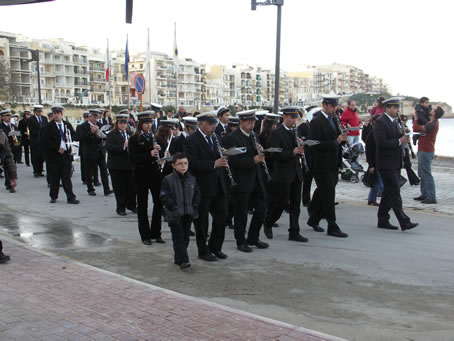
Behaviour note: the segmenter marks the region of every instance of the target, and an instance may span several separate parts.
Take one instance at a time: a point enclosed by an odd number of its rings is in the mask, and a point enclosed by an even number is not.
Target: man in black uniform
[[[321,142],[311,147],[311,157],[312,171],[317,187],[309,206],[308,211],[310,215],[307,224],[312,227],[315,231],[323,232],[323,230],[319,225],[320,220],[324,218],[328,221],[327,234],[334,237],[345,238],[349,236],[342,231],[336,222],[335,207],[335,190],[338,180],[338,171],[341,161],[341,153],[340,144],[348,140],[347,135],[342,133],[339,129],[340,124],[335,114],[339,96],[324,96],[322,103],[322,109],[318,114],[314,115],[310,123],[310,129],[309,133],[310,139]]]
[[[83,143],[80,142],[80,127],[81,127],[83,123],[88,122],[89,112],[87,112],[89,111],[83,112],[83,122],[76,127],[76,136],[75,140],[79,141],[79,147],[78,152],[80,165],[81,179],[82,183],[86,186],[85,165],[85,161],[83,149]],[[94,183],[95,181],[95,183],[99,182],[98,177],[98,173],[96,170],[95,175]]]
[[[7,138],[9,146],[9,149],[13,155],[13,160],[14,158],[15,151],[17,147],[18,136],[9,134],[17,130],[13,124],[11,124],[11,114],[10,110],[4,110],[0,112],[1,118],[0,128],[4,133]],[[6,168],[5,170],[5,186],[7,190],[11,193],[15,193],[15,188],[11,186],[10,181],[11,177]]]
[[[72,170],[72,147],[70,143],[75,135],[75,133],[71,125],[63,120],[63,106],[52,106],[53,119],[46,127],[46,157],[47,173],[49,174],[50,190],[49,194],[51,199],[50,203],[56,203],[58,197],[60,180],[67,197],[68,204],[79,204],[79,200],[77,200],[72,188],[71,174]]]
[[[21,133],[21,143],[23,147],[25,159],[26,166],[30,166],[30,135],[29,130],[27,126],[27,121],[30,117],[31,113],[28,109],[23,112],[23,119],[19,121],[18,127]]]
[[[33,169],[34,178],[43,177],[43,169],[44,159],[39,144],[39,136],[41,128],[47,125],[48,121],[46,117],[42,115],[43,108],[42,105],[35,105],[33,109],[33,114],[27,121],[27,125],[29,129],[30,135],[31,158]]]
[[[259,240],[259,232],[265,218],[266,210],[266,194],[263,176],[262,164],[265,158],[264,153],[257,151],[258,141],[253,130],[256,121],[255,110],[249,110],[237,113],[240,120],[240,125],[238,129],[224,138],[224,144],[225,148],[238,147],[245,147],[247,152],[229,157],[229,163],[234,180],[238,184],[231,187],[231,197],[233,205],[234,219],[234,233],[238,250],[244,252],[252,252],[252,248],[248,245],[253,245],[259,248],[266,248],[270,245]],[[255,209],[251,220],[247,238],[245,237],[248,214],[248,202]]]
[[[270,147],[282,148],[282,152],[278,153],[272,153],[270,158],[274,161],[272,179],[275,186],[276,199],[266,216],[264,227],[265,234],[269,239],[273,239],[272,226],[280,217],[285,208],[289,208],[290,223],[289,234],[289,240],[301,242],[308,242],[307,238],[303,237],[300,233],[299,221],[303,172],[302,165],[299,160],[300,156],[304,154],[304,150],[303,146],[298,146],[296,138],[296,131],[295,127],[296,121],[302,110],[297,107],[288,107],[282,109],[283,115],[283,124],[271,132]]]
[[[96,196],[95,188],[93,186],[94,176],[97,171],[97,166],[99,166],[101,174],[101,179],[104,190],[104,195],[108,195],[113,193],[109,186],[109,181],[107,173],[106,159],[103,150],[102,141],[106,138],[105,134],[101,132],[99,126],[97,125],[98,113],[97,109],[89,109],[89,118],[87,122],[80,125],[79,138],[80,142],[83,146],[83,154],[85,166],[85,174],[88,194],[92,196]]]
[[[217,115],[219,122],[217,126],[216,125],[215,133],[220,136],[223,137],[226,133],[230,115],[229,110],[230,112],[229,108],[224,107],[226,106],[221,106],[217,111]]]
[[[397,230],[398,226],[394,226],[389,222],[390,216],[388,211],[392,208],[403,231],[411,229],[417,226],[417,223],[412,223],[407,215],[403,212],[399,181],[403,158],[401,145],[404,143],[409,143],[409,136],[401,136],[401,132],[396,118],[399,112],[400,106],[400,99],[396,97],[392,97],[382,102],[385,107],[385,112],[381,117],[376,120],[373,130],[376,143],[376,166],[379,171],[383,181],[384,187],[378,211],[378,228]]]
[[[217,124],[216,111],[199,114],[197,117],[199,124],[198,130],[185,139],[184,147],[189,160],[189,168],[192,175],[196,177],[201,194],[201,201],[199,207],[199,217],[195,221],[196,236],[199,258],[208,261],[216,261],[218,258],[223,259],[228,258],[226,254],[222,252],[222,247],[225,235],[225,224],[227,212],[227,204],[226,187],[224,171],[228,164],[226,159],[220,155],[218,149],[221,148],[219,138],[214,133]],[[209,213],[213,219],[211,232],[209,241],[207,247],[207,237],[209,222]]]

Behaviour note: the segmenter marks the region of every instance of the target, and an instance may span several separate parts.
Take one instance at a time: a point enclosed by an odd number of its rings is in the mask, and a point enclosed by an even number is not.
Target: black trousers
[[[43,173],[44,161],[44,159],[41,151],[39,147],[37,142],[31,144],[31,160],[33,168],[33,173],[35,174],[39,174]]]
[[[296,175],[291,183],[274,183],[274,195],[276,196],[272,206],[269,210],[265,219],[264,225],[271,228],[274,223],[280,218],[284,210],[288,207],[289,211],[290,222],[289,233],[294,234],[299,233],[300,229],[299,225],[299,221],[301,198],[301,192],[302,184]]]
[[[134,179],[132,170],[123,170],[109,169],[110,174],[117,205],[116,208],[117,212],[121,211],[125,211],[126,208],[136,208],[136,191]]]
[[[98,171],[98,166],[101,174],[101,181],[105,192],[109,190],[109,178],[108,180],[106,161],[104,155],[99,151],[97,159],[88,159],[84,160],[85,172],[87,188],[87,192],[91,192],[95,190],[93,184],[95,180],[95,175]]]
[[[401,227],[410,224],[410,218],[404,213],[402,205],[402,199],[400,193],[399,179],[400,177],[400,169],[393,170],[387,169],[379,169],[380,175],[381,175],[384,187],[377,215],[378,217],[378,224],[384,224],[389,223],[390,216],[389,213],[390,209],[393,209],[395,215],[398,220]]]
[[[260,231],[266,215],[266,210],[267,206],[266,201],[266,195],[258,183],[254,187],[252,192],[236,192],[232,193],[232,199],[234,215],[234,235],[238,246],[246,243],[246,228],[248,217],[248,205],[255,210],[254,211],[250,224],[247,237],[247,242],[254,242],[258,240]]]
[[[321,219],[326,219],[328,223],[328,230],[337,229],[335,209],[335,188],[338,181],[337,169],[331,171],[313,173],[313,174],[317,187],[314,193],[308,209],[310,216],[308,220],[308,224],[313,225],[318,225]]]
[[[219,188],[216,196],[204,196],[202,193],[199,209],[199,217],[194,222],[199,257],[212,252],[221,251],[225,236],[225,225],[227,213],[227,197]],[[207,238],[209,222],[209,213],[212,217],[212,229],[207,247]]]
[[[66,151],[65,153],[57,156],[57,157],[47,161],[46,164],[47,173],[49,178],[50,188],[49,194],[52,200],[58,198],[60,182],[61,181],[68,200],[72,200],[76,197],[73,192],[71,178],[72,164],[72,160],[71,156]]]
[[[27,141],[23,143],[23,147],[25,160],[26,165],[30,165],[30,145],[29,141]]]
[[[161,227],[162,203],[159,196],[161,185],[161,178],[154,178],[150,176],[148,177],[134,177],[137,193],[137,203],[138,225],[139,231],[142,241],[161,237]],[[153,202],[153,208],[151,226],[148,217],[148,199],[149,191],[151,191]]]
[[[189,216],[183,216],[178,223],[169,223],[170,230],[171,230],[173,246],[174,254],[174,263],[180,265],[185,262],[187,263],[189,262],[189,258],[187,250],[190,241],[189,234],[192,218]]]
[[[15,162],[17,163],[21,162],[22,158],[22,145],[15,146],[13,145],[11,149],[12,152],[14,157]]]
[[[305,206],[309,205],[309,204],[311,200],[311,188],[313,177],[312,171],[306,171],[308,172],[304,172],[302,190],[302,201]]]
[[[421,182],[419,178],[413,170],[410,158],[410,153],[408,148],[404,148],[404,155],[403,159],[404,167],[406,171],[410,185],[417,185]]]

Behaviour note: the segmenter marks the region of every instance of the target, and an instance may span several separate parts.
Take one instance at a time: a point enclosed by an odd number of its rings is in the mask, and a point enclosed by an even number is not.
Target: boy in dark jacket
[[[181,266],[179,267],[183,270],[191,268],[187,251],[189,240],[190,227],[192,220],[198,217],[198,207],[200,203],[200,193],[195,178],[187,172],[189,163],[185,154],[181,153],[176,153],[173,157],[172,164],[173,172],[165,177],[162,182],[160,194],[160,198],[163,204],[165,216],[171,230],[174,252],[174,263]]]

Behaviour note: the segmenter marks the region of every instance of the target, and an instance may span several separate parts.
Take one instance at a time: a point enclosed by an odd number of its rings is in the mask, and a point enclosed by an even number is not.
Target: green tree
[[[11,85],[10,70],[8,64],[5,60],[0,60],[0,100],[5,102],[9,100],[11,92],[11,88],[10,83]]]

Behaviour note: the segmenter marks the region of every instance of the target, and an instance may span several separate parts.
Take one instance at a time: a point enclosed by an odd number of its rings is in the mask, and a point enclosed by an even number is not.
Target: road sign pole
[[[142,93],[139,94],[140,106],[140,111],[143,112],[143,103],[142,98],[142,96],[143,98]]]

